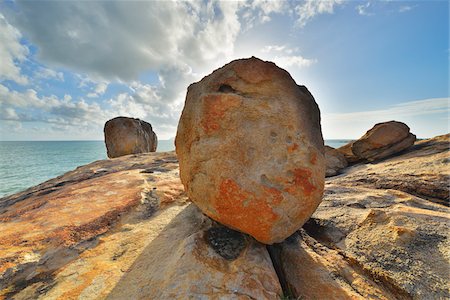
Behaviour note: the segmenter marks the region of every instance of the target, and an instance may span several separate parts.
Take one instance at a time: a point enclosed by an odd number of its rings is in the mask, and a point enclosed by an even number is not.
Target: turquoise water
[[[63,174],[68,171],[72,170],[79,166],[87,164],[94,161],[107,158],[105,145],[103,141],[20,141],[11,142],[0,142],[0,197],[16,193],[25,189],[43,182],[47,180]],[[158,143],[158,152],[175,150],[173,140],[160,140]],[[326,144],[336,148],[345,144],[349,140],[327,140]]]

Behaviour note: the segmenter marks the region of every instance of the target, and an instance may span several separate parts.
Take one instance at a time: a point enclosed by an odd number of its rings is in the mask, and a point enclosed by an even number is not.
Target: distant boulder
[[[390,122],[378,123],[363,136],[351,145],[351,149],[355,156],[368,161],[373,161],[381,159],[401,151],[413,145],[416,139],[415,135],[410,133],[410,129],[406,124],[395,121],[388,121]]]
[[[329,146],[325,146],[326,171],[326,177],[334,176],[338,174],[343,169],[347,167],[348,163],[344,155],[340,152],[336,150],[336,149]]]
[[[352,146],[354,142],[355,141],[352,141],[347,144],[336,149],[339,152],[344,155],[344,156],[346,160],[349,164],[353,164],[358,162],[362,160],[352,152]]]
[[[105,142],[107,150],[107,154],[109,158],[113,158],[131,154],[151,152],[155,152],[157,147],[157,135],[153,132],[151,124],[141,120],[133,118],[121,117],[116,117],[106,122],[104,128]]]

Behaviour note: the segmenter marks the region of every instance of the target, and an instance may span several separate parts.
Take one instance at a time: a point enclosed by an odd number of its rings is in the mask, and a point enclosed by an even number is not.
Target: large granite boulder
[[[296,84],[289,73],[274,64],[253,58],[236,60],[215,71],[200,81],[189,86],[185,104],[179,123],[175,144],[180,164],[180,177],[191,200],[197,204],[203,212],[215,220],[231,228],[250,234],[259,241],[268,244],[282,241],[305,223],[320,203],[323,191],[325,164],[323,140],[321,130],[319,108],[307,88]]]
[[[416,139],[415,135],[410,133],[409,127],[403,123],[395,121],[390,121],[388,122],[380,123],[376,124],[373,128],[366,132],[366,134],[352,144],[351,147],[352,152],[358,157],[370,161],[378,160],[399,152],[413,145]]]
[[[340,152],[336,150],[336,149],[329,146],[325,146],[326,169],[326,177],[334,176],[338,174],[339,174],[340,171],[348,166],[348,163],[344,155]]]
[[[106,122],[104,128],[105,142],[107,150],[107,154],[109,158],[113,158],[126,155],[133,154],[151,152],[155,152],[157,147],[157,135],[153,132],[151,124],[141,120],[133,118],[121,117],[116,117]]]

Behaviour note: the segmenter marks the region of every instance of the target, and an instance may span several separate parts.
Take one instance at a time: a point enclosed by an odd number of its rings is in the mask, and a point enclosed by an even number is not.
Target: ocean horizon
[[[0,171],[2,175],[0,178],[0,198],[19,192],[61,175],[78,167],[99,160],[107,159],[106,148],[103,140],[77,140],[75,141],[0,141]],[[174,139],[168,140],[158,140],[157,152],[162,152],[175,150]],[[334,148],[344,145],[352,140],[349,139],[326,139],[325,144]]]

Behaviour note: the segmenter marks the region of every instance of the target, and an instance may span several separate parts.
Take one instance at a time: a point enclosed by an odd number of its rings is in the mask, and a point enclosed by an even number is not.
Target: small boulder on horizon
[[[378,123],[359,139],[351,144],[351,150],[358,158],[366,160],[370,162],[385,158],[391,155],[404,150],[413,145],[416,139],[416,136],[410,132],[410,128],[404,123],[396,121],[390,121],[388,122]]]
[[[131,154],[154,152],[156,151],[158,141],[155,133],[153,132],[151,124],[142,120],[136,118],[120,117],[116,117],[106,122],[104,128],[105,143],[107,150],[107,154],[109,158],[113,158]]]
[[[347,160],[343,154],[334,148],[329,146],[325,146],[326,169],[326,177],[329,177],[337,175],[341,172],[340,171],[348,166],[348,164]]]

